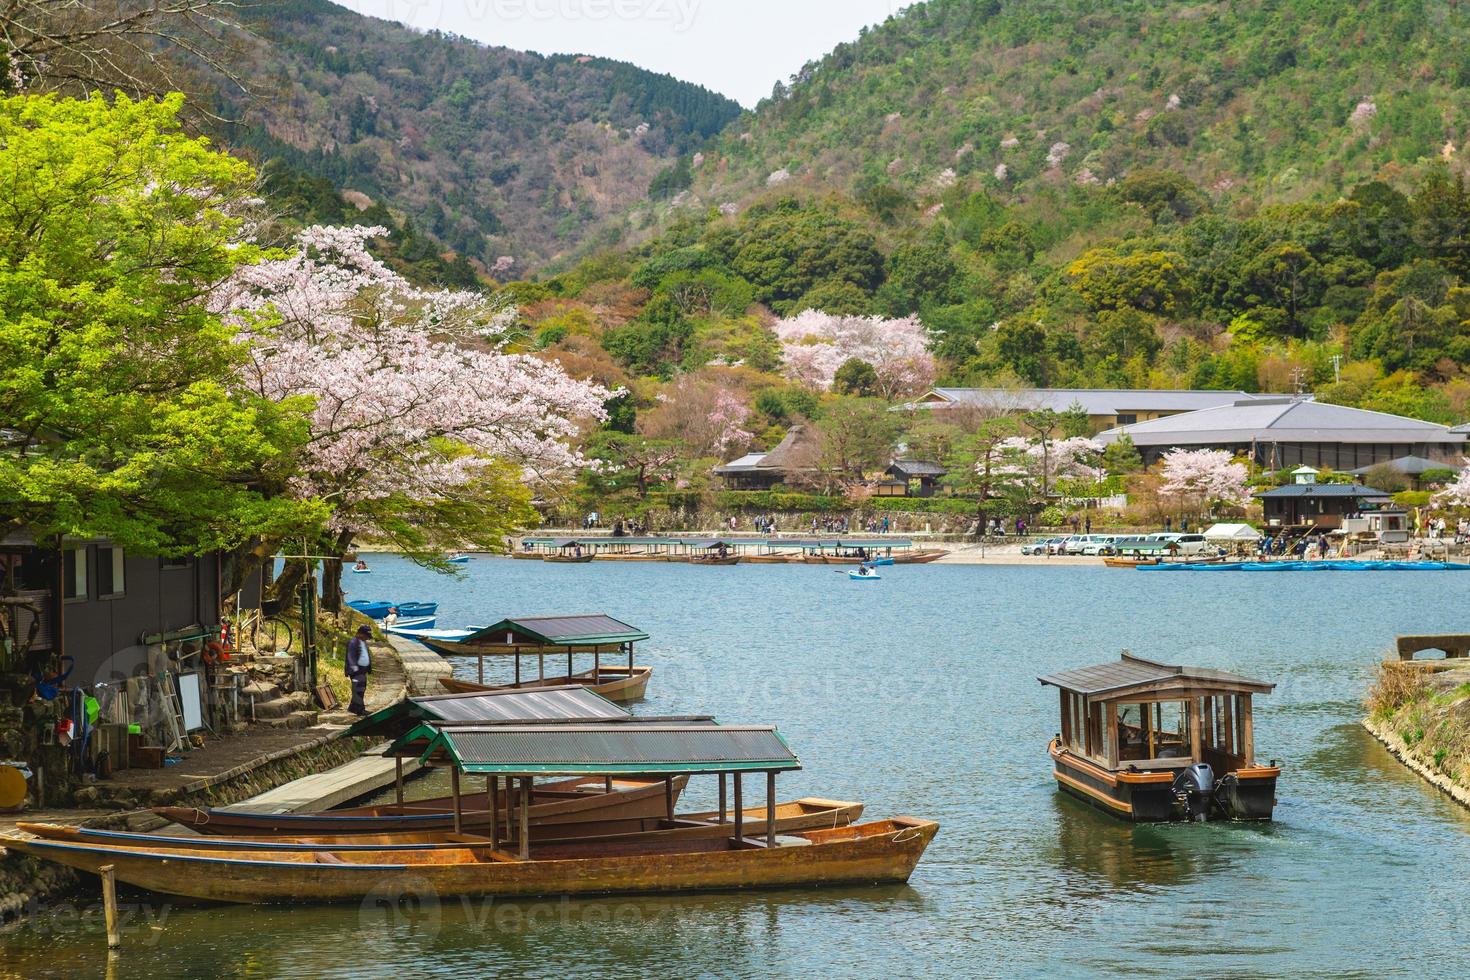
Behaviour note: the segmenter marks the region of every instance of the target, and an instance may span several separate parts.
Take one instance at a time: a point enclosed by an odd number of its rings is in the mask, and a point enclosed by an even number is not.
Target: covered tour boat
[[[503,620],[458,640],[444,640],[425,633],[413,638],[446,658],[476,657],[478,679],[474,682],[453,678],[443,678],[440,685],[452,693],[460,693],[570,686],[585,686],[611,701],[626,702],[643,698],[653,668],[634,664],[633,644],[649,638],[647,633],[604,614],[543,617],[522,617]],[[514,664],[514,681],[510,684],[486,683],[485,662],[486,657],[512,657]],[[566,667],[565,675],[547,674],[548,659],[557,664],[564,655]],[[592,669],[576,673],[574,657],[591,656]],[[534,658],[535,675],[528,677],[523,670],[523,658]],[[623,664],[606,664],[603,657],[626,658]]]
[[[1279,766],[1255,763],[1252,709],[1252,695],[1270,693],[1276,685],[1219,670],[1168,665],[1123,653],[1120,661],[1047,675],[1038,680],[1060,690],[1061,730],[1049,746],[1056,781],[1063,790],[1111,814],[1134,821],[1209,820],[1268,820],[1272,817]]]

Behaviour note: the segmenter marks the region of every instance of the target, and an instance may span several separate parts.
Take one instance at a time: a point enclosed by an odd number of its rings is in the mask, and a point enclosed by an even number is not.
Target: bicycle
[[[258,652],[289,653],[294,641],[294,631],[290,623],[282,617],[272,614],[267,616],[266,602],[261,607],[238,614],[226,640],[227,646],[236,646],[237,636],[249,635],[252,647]]]

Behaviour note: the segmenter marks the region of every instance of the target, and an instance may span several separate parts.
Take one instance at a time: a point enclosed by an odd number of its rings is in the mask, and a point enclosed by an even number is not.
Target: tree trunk
[[[354,535],[351,531],[342,531],[337,535],[328,554],[337,556],[336,560],[330,557],[324,559],[321,578],[322,588],[321,607],[323,611],[335,615],[340,614],[342,607],[342,587],[343,562],[340,558],[350,550]]]

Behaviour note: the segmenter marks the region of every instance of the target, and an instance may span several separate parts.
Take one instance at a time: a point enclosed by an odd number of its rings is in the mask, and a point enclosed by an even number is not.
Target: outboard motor
[[[1215,786],[1215,778],[1211,767],[1204,763],[1197,763],[1192,765],[1178,775],[1173,784],[1173,789],[1177,803],[1192,822],[1202,822],[1208,820],[1211,803]]]

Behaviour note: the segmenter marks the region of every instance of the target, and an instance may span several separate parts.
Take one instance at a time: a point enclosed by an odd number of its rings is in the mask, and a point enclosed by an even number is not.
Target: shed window
[[[87,550],[85,546],[64,548],[63,555],[63,599],[84,599],[88,597],[87,578]]]
[[[103,546],[98,548],[98,566],[99,597],[121,596],[125,594],[125,560],[123,548]]]

